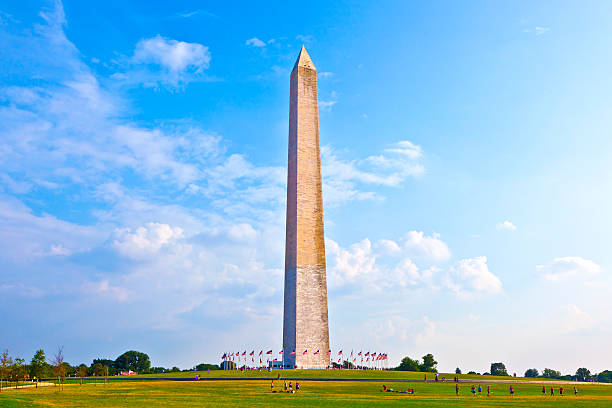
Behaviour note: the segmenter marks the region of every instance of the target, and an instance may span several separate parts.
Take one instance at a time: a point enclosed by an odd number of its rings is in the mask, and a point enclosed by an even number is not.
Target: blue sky
[[[63,344],[68,362],[81,363],[99,357],[114,358],[129,348],[147,352],[155,365],[190,367],[202,361],[216,361],[225,350],[276,348],[281,346],[285,187],[287,152],[289,73],[303,43],[318,67],[331,342],[334,349],[384,351],[395,364],[405,355],[418,357],[432,351],[442,368],[487,371],[492,361],[504,361],[510,372],[548,367],[572,373],[580,365],[596,371],[612,368],[609,234],[612,227],[611,101],[610,2],[533,2],[430,2],[421,5],[404,2],[314,2],[307,8],[283,3],[231,5],[196,2],[100,2],[6,2],[0,9],[0,285],[0,307],[4,312],[0,346],[28,359],[39,346],[51,351]]]

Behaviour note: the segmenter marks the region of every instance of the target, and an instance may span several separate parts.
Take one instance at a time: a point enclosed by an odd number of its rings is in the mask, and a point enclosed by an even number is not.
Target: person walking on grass
[[[274,386],[274,381],[272,380],[270,385],[271,391],[272,392],[273,392]]]
[[[287,392],[287,383],[285,380],[284,385],[284,391]]]
[[[478,392],[479,396],[482,395],[482,389],[480,383],[478,386]]]
[[[459,386],[457,382],[455,389],[456,387],[456,394],[458,397],[459,393]]]
[[[510,396],[513,397],[514,395],[514,389],[512,385],[511,384],[509,391],[510,389]]]
[[[299,391],[300,387],[299,389],[299,382],[296,382],[295,388],[296,392]]]
[[[542,388],[542,395],[545,395],[546,393],[546,388],[544,385]]]
[[[471,391],[473,395],[474,397],[476,393],[476,392],[474,384],[473,386],[472,384]]]
[[[554,396],[554,389],[551,385],[550,390],[550,395],[553,396]]]
[[[559,389],[559,392],[560,396],[563,396],[563,389],[562,385]]]
[[[578,391],[576,387],[575,386],[574,389],[574,393],[576,397],[578,393]]]
[[[489,398],[490,394],[490,385],[488,385],[487,388],[487,395]]]

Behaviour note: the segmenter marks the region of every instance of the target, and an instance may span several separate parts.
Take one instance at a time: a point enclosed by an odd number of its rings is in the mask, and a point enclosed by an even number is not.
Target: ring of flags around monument
[[[343,350],[339,350],[334,356],[330,348],[325,354],[330,357],[330,368],[372,369],[377,370],[388,369],[388,357],[387,353],[373,352],[360,350],[359,352],[352,350],[348,356],[343,356]],[[272,368],[280,368],[284,367],[284,350],[278,351],[279,359],[275,357],[272,359],[273,349],[267,351],[260,350],[256,359],[256,350],[247,353],[247,350],[235,352],[227,352],[222,354],[221,358],[225,363],[223,368],[228,369],[227,361],[235,363],[234,369],[256,369],[272,367]],[[319,350],[309,352],[307,348],[301,352],[302,356],[307,356],[311,354],[314,356],[321,354]],[[288,354],[292,356],[296,355],[296,350],[293,350]],[[273,362],[277,362],[282,361],[282,365],[278,367],[278,364],[273,364]]]

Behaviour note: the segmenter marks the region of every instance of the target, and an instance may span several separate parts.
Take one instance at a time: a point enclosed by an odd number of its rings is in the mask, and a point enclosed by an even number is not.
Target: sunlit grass
[[[292,394],[281,392],[285,380],[275,381],[274,393],[270,389],[270,381],[145,381],[113,382],[81,385],[75,384],[65,385],[62,391],[53,386],[3,391],[0,395],[0,407],[75,407],[170,406],[192,407],[199,406],[305,406],[346,406],[357,407],[397,405],[401,401],[409,400],[412,405],[433,407],[454,406],[487,407],[510,406],[546,406],[567,407],[579,405],[592,407],[612,406],[612,386],[600,385],[579,385],[579,395],[575,398],[572,385],[564,385],[566,395],[560,397],[555,386],[555,397],[541,395],[542,385],[536,383],[524,384],[514,384],[515,396],[510,398],[508,384],[491,384],[492,396],[486,397],[486,382],[482,382],[484,395],[471,396],[470,390],[471,384],[460,384],[460,397],[455,396],[455,383],[429,383],[383,382],[387,387],[402,391],[412,387],[416,391],[414,395],[386,392],[382,392],[382,382],[344,382],[300,381],[300,392]]]

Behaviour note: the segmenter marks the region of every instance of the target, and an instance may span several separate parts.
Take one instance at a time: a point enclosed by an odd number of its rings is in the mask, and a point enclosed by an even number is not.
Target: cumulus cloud
[[[173,72],[179,72],[191,69],[198,72],[208,68],[211,58],[208,47],[195,43],[189,43],[165,38],[158,35],[152,38],[140,40],[136,45],[133,58],[134,62],[139,63],[150,63],[157,64]]]
[[[550,281],[559,281],[566,280],[570,278],[577,278],[579,279],[595,275],[601,272],[601,267],[593,261],[578,257],[571,257],[564,257],[556,258],[547,264],[535,266],[536,268],[543,278]]]
[[[265,47],[266,45],[267,44],[263,41],[255,37],[246,40],[246,44],[247,46],[260,47]]]
[[[440,239],[440,235],[435,233],[431,236],[427,236],[421,231],[409,231],[404,238],[403,245],[410,255],[427,258],[436,261],[444,261],[449,259],[451,255],[450,251],[446,243]]]
[[[178,227],[171,227],[170,225],[157,223],[149,223],[145,226],[140,227],[133,231],[129,228],[123,228],[115,230],[115,237],[113,241],[113,245],[118,251],[127,256],[132,257],[138,257],[150,255],[160,250],[163,246],[167,245],[183,236],[183,230]]]
[[[479,257],[469,258],[461,260],[455,265],[450,268],[445,280],[445,284],[448,288],[456,293],[460,298],[468,298],[478,294],[492,294],[499,293],[502,289],[502,284],[499,278],[490,271],[487,264],[487,259],[484,255]]]
[[[162,86],[172,89],[177,89],[189,82],[197,80],[205,80],[204,72],[209,66],[211,59],[211,55],[208,47],[197,43],[190,43],[166,38],[159,35],[154,37],[140,40],[135,47],[134,53],[130,60],[127,71],[114,73],[113,78],[125,85],[141,84],[147,87],[158,87]]]
[[[562,320],[564,321],[566,332],[572,332],[592,328],[595,322],[592,316],[586,312],[582,310],[574,304],[569,304],[562,308],[563,314]]]
[[[515,231],[517,228],[513,223],[507,220],[506,221],[500,222],[496,224],[496,229],[500,231]]]
[[[399,187],[408,177],[417,177],[424,173],[424,167],[415,159],[409,159],[405,156],[395,152],[367,157],[361,160],[343,160],[330,146],[323,146],[321,150],[322,169],[324,181],[323,189],[325,202],[332,206],[350,200],[378,200],[384,198],[379,193],[367,190],[367,185],[374,186]]]
[[[376,258],[372,251],[372,246],[370,240],[366,239],[352,245],[347,249],[343,249],[334,241],[330,239],[326,239],[326,249],[333,261],[333,265],[331,269],[332,275],[332,284],[340,285],[347,282],[352,282],[358,279],[363,279],[371,276],[377,272],[375,264]]]
[[[348,283],[360,286],[367,290],[372,288],[377,289],[395,290],[411,287],[426,287],[433,290],[438,290],[441,268],[435,265],[424,268],[419,267],[415,260],[421,260],[427,263],[446,261],[450,255],[447,245],[436,235],[429,237],[418,231],[410,231],[406,237],[398,242],[387,239],[382,239],[373,244],[367,238],[346,248],[342,248],[335,241],[326,238],[326,245],[331,286],[338,287]]]

